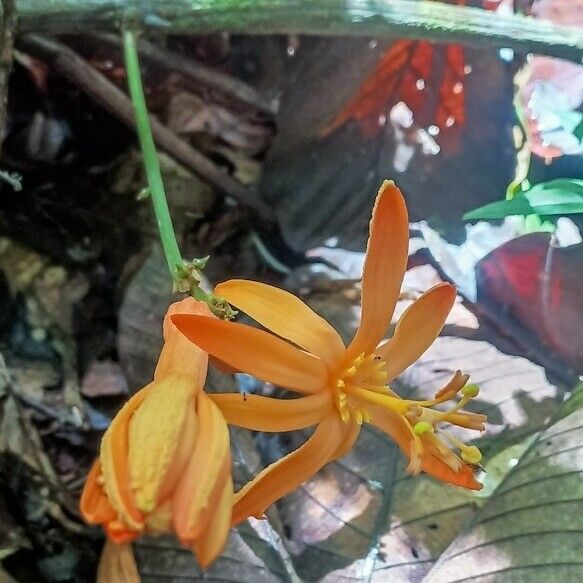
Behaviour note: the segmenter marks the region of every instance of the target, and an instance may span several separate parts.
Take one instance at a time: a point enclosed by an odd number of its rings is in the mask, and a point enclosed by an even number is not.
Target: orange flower
[[[269,505],[298,486],[328,462],[345,454],[353,446],[363,422],[370,423],[389,434],[409,457],[408,470],[416,475],[422,470],[443,481],[473,489],[482,488],[474,476],[474,467],[481,459],[479,449],[464,444],[437,427],[444,422],[479,430],[484,428],[485,416],[461,411],[461,407],[477,394],[477,387],[466,384],[468,377],[457,372],[449,384],[430,401],[415,401],[401,398],[386,385],[421,356],[437,337],[455,300],[455,288],[448,284],[440,284],[429,290],[410,306],[399,320],[393,338],[380,344],[387,330],[398,297],[407,262],[408,218],[404,198],[392,182],[385,182],[380,189],[373,212],[362,281],[362,316],[356,335],[347,348],[333,328],[299,299],[283,290],[252,281],[232,280],[218,285],[215,292],[274,333],[235,323],[191,315],[175,315],[172,320],[192,341],[218,359],[234,368],[307,396],[286,400],[253,395],[225,394],[211,396],[229,423],[260,431],[288,431],[316,425],[314,433],[304,445],[266,468],[236,494],[233,515],[234,524],[251,515],[260,516]],[[462,398],[449,412],[435,410],[434,406],[454,398],[461,390]]]
[[[173,314],[187,314],[205,319],[214,319],[206,304],[188,298],[170,306],[164,321],[164,345],[151,383],[135,394],[118,413],[103,437],[100,454],[89,475],[81,499],[81,511],[88,523],[103,524],[110,541],[122,543],[135,539],[143,533],[175,532],[182,543],[192,548],[203,569],[222,551],[230,529],[233,497],[228,427],[219,409],[202,389],[206,378],[208,355],[187,340],[170,321]]]

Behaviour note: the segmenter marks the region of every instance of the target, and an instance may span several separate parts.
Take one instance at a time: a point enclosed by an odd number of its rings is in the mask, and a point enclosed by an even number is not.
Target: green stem
[[[134,108],[138,136],[141,148],[151,197],[162,244],[172,279],[176,281],[178,268],[184,264],[177,241],[168,206],[158,158],[152,133],[142,82],[136,40],[136,33],[132,30],[126,29],[123,33],[124,54],[130,94]]]

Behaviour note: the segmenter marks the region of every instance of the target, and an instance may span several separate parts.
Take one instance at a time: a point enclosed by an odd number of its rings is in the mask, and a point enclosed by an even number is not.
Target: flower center
[[[384,395],[395,395],[386,385],[387,378],[386,363],[381,357],[373,353],[361,353],[354,360],[338,377],[333,387],[335,402],[343,422],[347,422],[352,418],[359,426],[364,422],[370,422],[371,416],[367,409],[362,406],[362,399],[356,399],[356,392],[361,391],[368,391]]]
[[[485,415],[461,410],[467,403],[478,395],[479,390],[476,385],[467,384],[469,377],[458,370],[448,384],[437,392],[434,399],[423,401],[403,399],[386,386],[387,379],[386,362],[379,356],[374,353],[360,353],[350,365],[339,374],[333,386],[334,399],[340,415],[344,423],[352,420],[359,425],[372,420],[372,415],[365,405],[369,404],[387,408],[399,416],[411,435],[411,457],[409,470],[417,474],[421,467],[421,456],[424,449],[431,450],[457,472],[462,461],[471,464],[478,464],[482,458],[478,447],[466,445],[455,437],[437,426],[447,423],[470,429],[484,430]],[[461,391],[461,398],[448,410],[440,410],[433,407],[457,398]],[[451,449],[459,450],[459,457],[453,453]]]

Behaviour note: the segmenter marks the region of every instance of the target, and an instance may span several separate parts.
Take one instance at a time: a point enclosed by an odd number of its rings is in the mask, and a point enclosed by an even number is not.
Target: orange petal
[[[233,500],[233,481],[229,478],[224,485],[219,502],[216,506],[214,514],[203,536],[195,541],[193,545],[196,556],[200,567],[204,570],[220,555],[225,545],[230,532]]]
[[[463,463],[458,471],[456,472],[436,455],[432,453],[428,453],[422,456],[422,470],[433,477],[445,483],[449,483],[455,485],[474,490],[481,490],[484,485],[476,480],[474,470],[470,465]]]
[[[101,473],[101,465],[98,459],[93,465],[87,477],[80,501],[80,509],[85,521],[91,524],[104,524],[115,519],[117,515],[104,492],[103,488],[99,481]]]
[[[158,361],[153,379],[158,380],[171,374],[182,374],[191,378],[193,385],[202,388],[206,379],[208,360],[208,355],[198,347],[194,345],[176,328],[171,319],[174,314],[186,314],[212,318],[216,318],[210,311],[206,303],[189,298],[171,304],[164,319],[163,329],[165,342]]]
[[[117,512],[120,523],[129,529],[140,532],[144,525],[143,516],[136,506],[131,486],[128,462],[128,426],[131,418],[135,411],[149,394],[152,383],[136,393],[122,408],[114,418],[102,439],[100,457],[104,482],[104,489],[111,504]]]
[[[128,458],[130,479],[137,507],[143,512],[148,513],[153,511],[158,501],[164,498],[173,488],[188,461],[196,440],[196,421],[194,412],[195,392],[191,378],[182,376],[173,375],[154,382],[147,396],[134,413],[129,425],[129,447]]]
[[[264,469],[252,480],[236,493],[233,511],[233,525],[237,524],[250,516],[260,517],[268,506],[298,487],[331,460],[341,446],[344,436],[343,423],[335,412],[322,421],[308,441],[296,450]]]
[[[456,295],[455,287],[447,283],[441,283],[426,292],[405,310],[398,322],[393,337],[386,343],[380,346],[375,352],[386,361],[386,368],[389,380],[396,377],[417,360],[425,352],[438,336],[455,301]]]
[[[209,353],[237,369],[257,377],[265,381],[304,393],[313,393],[323,388],[327,380],[327,370],[322,361],[296,348],[284,341],[268,333],[248,326],[213,318],[180,314],[172,317],[173,322],[190,340]]]
[[[355,423],[343,423],[343,435],[339,446],[332,459],[338,459],[349,453],[352,449],[360,434],[361,426]]]
[[[407,263],[408,253],[408,214],[402,194],[392,181],[384,181],[377,196],[370,224],[370,233],[363,271],[362,286],[362,313],[360,325],[348,351],[346,360],[350,361],[361,352],[371,352],[384,336],[389,325],[400,290]]]
[[[338,333],[330,324],[294,295],[276,287],[253,281],[243,280],[231,280],[218,285],[215,290],[216,294],[223,297],[259,323],[277,335],[290,341],[323,360],[330,365],[334,365],[343,355],[345,347]]]
[[[199,426],[198,436],[194,450],[174,493],[173,502],[174,524],[177,535],[183,544],[192,545],[197,538],[203,535],[223,495],[225,481],[230,480],[230,468],[231,464],[228,427],[219,409],[204,392],[198,396],[197,411]]]
[[[107,540],[103,549],[98,568],[96,580],[97,583],[110,583],[114,581],[117,583],[140,583],[141,580],[134,559],[132,547],[130,543],[116,544]]]
[[[255,395],[231,394],[213,394],[209,396],[220,409],[227,423],[257,431],[276,432],[297,430],[316,424],[333,411],[334,406],[328,392],[324,391],[316,394],[294,399],[282,399]]]
[[[428,451],[424,448],[421,458],[421,469],[430,475],[444,482],[464,487],[470,489],[479,490],[483,487],[475,478],[472,468],[464,462],[457,473],[448,465],[433,453]],[[411,431],[404,425],[408,422],[400,415],[390,410],[379,407],[371,408],[372,424],[390,436],[398,445],[405,455],[409,456],[411,449]]]

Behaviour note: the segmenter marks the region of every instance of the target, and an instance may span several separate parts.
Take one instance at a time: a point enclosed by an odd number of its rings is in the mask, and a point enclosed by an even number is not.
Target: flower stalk
[[[226,301],[212,293],[208,293],[200,288],[201,272],[209,257],[196,259],[188,263],[182,259],[168,205],[158,157],[151,128],[149,115],[145,98],[138,55],[136,33],[130,26],[123,32],[124,55],[130,96],[133,104],[137,131],[148,184],[148,193],[152,201],[159,234],[173,284],[174,291],[188,293],[197,300],[205,302],[216,316],[226,319],[232,319],[236,313]]]
[[[179,270],[183,264],[167,202],[165,190],[161,174],[159,161],[152,133],[142,82],[135,31],[126,28],[123,33],[124,55],[130,96],[134,107],[137,131],[141,149],[150,193],[161,241],[172,279],[176,282]]]

